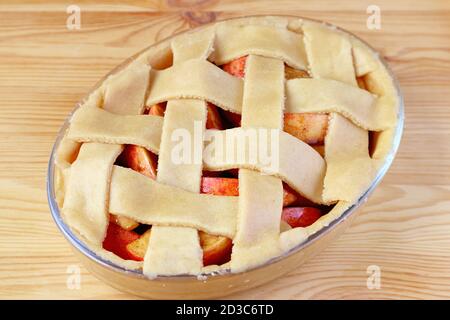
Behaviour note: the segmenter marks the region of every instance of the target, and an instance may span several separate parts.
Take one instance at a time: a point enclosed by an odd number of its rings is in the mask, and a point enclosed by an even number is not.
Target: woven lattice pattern
[[[160,71],[150,66],[149,57],[154,53],[146,52],[120,72],[108,78],[73,115],[69,129],[58,151],[57,168],[59,173],[58,196],[64,218],[88,243],[99,250],[106,233],[109,213],[125,216],[152,226],[151,236],[143,264],[144,273],[148,275],[199,274],[204,271],[197,229],[233,239],[233,250],[229,267],[234,273],[260,265],[290,249],[339,216],[369,185],[386,149],[381,143],[373,155],[369,155],[369,131],[377,131],[380,137],[391,135],[396,123],[397,96],[386,70],[368,48],[348,35],[316,23],[275,18],[238,20],[222,23],[178,36],[168,41],[173,58],[173,65]],[[268,172],[260,163],[229,161],[212,157],[196,163],[176,164],[170,158],[176,144],[171,138],[175,130],[182,128],[194,135],[195,123],[203,123],[202,135],[206,133],[207,102],[242,116],[241,127],[220,131],[215,135],[242,134],[257,127],[279,131],[279,164],[275,171]],[[296,228],[280,233],[280,219],[283,203],[283,182],[316,204],[337,204],[332,211],[308,228]],[[329,113],[324,157],[304,142],[283,131],[283,113],[305,113]],[[153,180],[131,170],[114,165],[125,144],[140,145],[159,155],[157,178]],[[239,168],[239,198],[199,194],[202,170],[218,171]],[[233,77],[217,66],[247,55],[244,79]],[[168,101],[164,118],[143,114],[146,106]],[[285,78],[285,65],[308,72],[311,77],[289,80]],[[356,79],[363,76],[367,78],[368,88],[359,87]],[[202,148],[202,144],[192,147]]]

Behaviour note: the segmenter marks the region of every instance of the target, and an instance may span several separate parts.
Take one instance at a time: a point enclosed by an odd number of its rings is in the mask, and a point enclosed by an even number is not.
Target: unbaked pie
[[[105,79],[75,111],[57,151],[56,163],[56,196],[64,222],[98,255],[128,269],[141,269],[146,276],[190,274],[197,275],[225,271],[237,273],[259,266],[287,252],[336,219],[367,190],[391,147],[397,122],[398,96],[390,74],[370,48],[348,34],[320,23],[279,17],[255,17],[215,23],[174,37],[140,54],[124,67]],[[238,145],[229,136],[249,139]],[[253,155],[255,150],[264,150],[266,157]],[[180,150],[181,137],[188,139]],[[220,141],[211,152],[210,146]],[[263,158],[274,164],[269,167]],[[238,156],[228,156],[234,150]]]

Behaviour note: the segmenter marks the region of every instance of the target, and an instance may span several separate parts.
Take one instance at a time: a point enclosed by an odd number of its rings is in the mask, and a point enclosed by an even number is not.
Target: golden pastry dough
[[[366,45],[350,35],[322,24],[295,18],[275,17],[251,17],[225,21],[174,37],[148,49],[127,66],[108,78],[92,93],[75,113],[55,157],[55,192],[64,220],[100,256],[130,270],[142,269],[148,277],[222,271],[241,272],[262,264],[298,246],[312,235],[339,218],[356,201],[372,182],[377,169],[383,164],[392,148],[398,117],[399,95],[391,76],[374,52]],[[140,222],[153,225],[150,242],[143,262],[125,261],[102,248],[109,212],[135,219]],[[319,204],[337,203],[331,211],[306,228],[280,228],[283,194],[282,180],[307,199]],[[297,113],[330,113],[324,159],[313,148],[282,130],[284,112]],[[122,144],[140,145],[159,155],[157,182],[131,170],[113,165],[122,148]],[[239,197],[212,196],[199,193],[202,170],[217,170],[239,168]],[[202,255],[197,230],[233,238],[232,260],[221,266],[202,267]],[[206,100],[223,109],[242,115],[242,127],[226,130],[205,130]],[[179,143],[175,138],[183,134],[178,129],[197,139],[189,149],[194,163],[173,162]],[[211,62],[220,65],[248,54],[244,80],[230,75]],[[284,64],[297,69],[308,70],[313,78],[284,81]],[[168,100],[165,117],[142,115],[145,100],[147,106]],[[373,158],[368,157],[368,130],[375,131]],[[250,152],[255,146],[268,152],[254,159]],[[357,87],[356,77],[364,77],[366,91]],[[214,138],[221,142],[216,150],[212,149]],[[229,157],[232,152],[240,151],[241,158]],[[205,135],[206,142],[198,138]]]
[[[199,192],[202,167],[202,152],[201,148],[206,120],[206,104],[203,100],[173,100],[168,102],[165,114],[158,164],[158,173],[157,178],[159,182],[179,187],[194,192]],[[200,139],[196,142],[194,139]]]
[[[211,60],[218,65],[226,63],[238,57],[249,55],[258,55],[278,59],[285,62],[295,68],[306,70],[307,64],[306,55],[302,35],[289,31],[286,27],[280,28],[271,26],[255,25],[239,25],[237,26],[225,24],[221,24],[217,28],[216,34],[215,49]]]
[[[101,244],[106,234],[109,194],[111,169],[114,162],[122,150],[122,145],[114,145],[94,143],[84,143],[81,147],[77,158],[71,167],[70,177],[67,186],[62,213],[68,224],[78,232],[89,242],[96,244]]]
[[[78,142],[74,141],[66,136],[64,136],[60,143],[59,147],[56,154],[56,158],[55,161],[57,166],[65,165],[68,166],[73,163],[76,159],[78,155],[81,144]]]
[[[186,191],[181,188],[160,183],[130,169],[114,166],[111,181],[111,194],[109,208],[110,213],[127,216],[143,223],[167,226],[187,226],[196,228],[212,234],[227,236],[231,238],[235,235],[236,218],[238,207],[238,197],[227,197],[202,194]]]
[[[171,43],[172,50],[174,59],[173,63],[177,64],[181,62],[193,59],[201,59],[206,60],[213,50],[214,39],[215,35],[214,28],[209,29],[204,32],[188,32],[179,36],[174,38]]]
[[[370,50],[366,45],[356,38],[352,37],[351,39],[352,47],[353,58],[355,70],[355,75],[358,77],[362,77],[370,72],[375,71],[378,67],[378,63],[379,59],[378,55]]]
[[[325,187],[323,193],[323,197],[325,201],[342,200],[351,201],[355,201],[368,186],[372,180],[374,175],[372,162],[368,155],[368,136],[367,131],[354,125],[350,122],[338,114],[332,114],[325,142],[326,149],[325,157],[327,164],[327,170],[324,183]],[[359,137],[359,139],[354,138]]]
[[[310,67],[314,78],[325,78],[343,82],[356,87],[356,81],[351,51],[352,47],[347,35],[337,30],[332,30],[328,27],[309,22],[305,22],[303,26],[305,46]]]
[[[242,168],[239,172],[239,206],[236,235],[233,241],[233,248],[230,267],[232,272],[239,272],[262,264],[280,253],[279,241],[281,214],[283,203],[283,187],[280,179]],[[281,129],[284,103],[284,66],[280,60],[250,55],[247,60],[245,73],[244,92],[242,115],[242,128],[262,127],[269,129]]]
[[[282,131],[275,130],[274,138],[278,139],[278,148],[272,150],[272,137],[268,135],[267,140],[262,139],[265,135],[252,135],[255,129],[234,128],[222,131],[208,131],[207,136],[211,134],[211,149],[208,143],[204,150],[204,166],[206,170],[215,171],[226,170],[236,168],[242,168],[260,171],[265,174],[274,175],[286,182],[294,189],[298,192],[316,203],[325,203],[322,197],[323,179],[325,174],[326,166],[324,159],[313,148],[302,141]],[[278,165],[274,168],[272,165],[259,161],[255,163],[254,158],[249,157],[249,144],[235,142],[240,140],[245,142],[246,137],[252,137],[254,149],[259,150],[268,149],[267,159],[278,159]],[[232,145],[241,150],[235,151],[235,155],[241,153],[242,157],[229,157],[229,154],[215,150],[215,146],[221,144],[213,141],[223,141],[223,150],[230,150]],[[261,146],[262,143],[267,143],[268,146]],[[335,199],[325,202],[328,203],[339,199]],[[275,155],[271,152],[279,152]]]
[[[327,165],[327,169],[324,182],[323,199],[326,202],[337,200],[354,200],[364,191],[363,187],[367,186],[367,182],[373,180],[373,164],[368,153],[368,132],[354,124],[339,114],[333,113],[330,117],[328,132],[325,141],[325,158]],[[351,50],[351,43],[348,37],[343,33],[329,28],[308,23],[303,28],[305,35],[306,47],[311,67],[312,77],[321,79],[325,78],[345,83],[356,88],[357,86]]]
[[[159,150],[163,122],[161,117],[150,115],[120,115],[114,114],[99,108],[85,106],[78,109],[74,114],[71,120],[71,124],[67,133],[67,137],[75,141],[82,142],[95,142],[111,144],[133,144],[142,146],[153,152],[157,153]]]
[[[168,102],[165,114],[158,165],[157,182],[179,187],[196,195],[200,190],[200,181],[202,173],[202,138],[204,133],[206,121],[206,102],[199,100],[174,100]],[[149,276],[161,274],[165,275],[180,274],[198,274],[202,266],[202,251],[197,230],[193,228],[176,228],[153,226],[152,234],[144,260],[143,273]],[[172,43],[175,67],[190,57],[201,60],[206,59],[212,49],[212,35],[206,33],[198,35],[187,34],[184,38],[176,38]],[[175,208],[163,216],[167,218],[170,214],[185,217],[191,203],[187,202],[182,206]],[[208,211],[198,208],[196,213],[206,215],[206,219],[214,220],[214,214],[208,215]],[[179,150],[179,146],[183,146],[185,150]],[[192,49],[184,50],[185,45]],[[160,207],[168,207],[166,204]]]
[[[224,109],[237,113],[241,113],[243,83],[242,79],[237,78],[230,75],[210,62],[199,59],[191,59],[175,65],[165,70],[152,72],[151,80],[151,84],[147,101],[147,105],[152,105],[160,102],[177,99],[192,99],[207,100]]]
[[[335,112],[340,114],[353,122],[354,124],[367,130],[378,131],[382,131],[395,125],[396,117],[395,113],[388,111],[393,109],[383,107],[382,98],[378,99],[370,93],[357,87],[348,85],[342,82],[328,79],[306,79],[295,79],[287,81],[286,88],[287,93],[286,112],[293,113],[300,113],[304,112],[315,113],[322,113]]]
[[[198,232],[194,229],[182,227],[153,227],[151,233],[147,250],[144,258],[143,271],[149,278],[154,278],[160,275],[196,275],[201,272],[203,252],[199,245],[192,245],[199,242]]]
[[[112,166],[123,149],[123,145],[117,144],[84,143],[81,147],[77,158],[64,174],[66,192],[62,212],[69,225],[89,242],[95,245],[100,245],[105,237],[108,220],[109,191]],[[88,109],[94,112],[101,106],[108,111],[123,115],[128,114],[137,114],[142,112],[146,90],[147,90],[150,67],[136,60],[126,68],[109,77],[105,81],[86,101],[78,110],[87,111]],[[104,137],[101,139],[109,139]]]
[[[257,128],[259,127],[271,129],[282,129],[283,114],[284,106],[284,66],[282,61],[274,59],[250,55],[247,60],[246,64],[243,103],[247,108],[246,112],[242,112],[242,121],[241,126],[245,128],[253,127]]]
[[[117,114],[140,114],[143,112],[145,95],[148,85],[150,69],[149,65],[137,61],[133,61],[128,67],[117,74],[110,76],[105,82],[104,109]]]

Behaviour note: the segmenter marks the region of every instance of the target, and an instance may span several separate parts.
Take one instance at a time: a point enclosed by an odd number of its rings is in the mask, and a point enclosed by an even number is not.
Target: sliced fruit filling
[[[149,229],[137,239],[130,243],[126,246],[127,251],[131,253],[132,255],[136,257],[141,261],[143,261],[148,245],[150,238],[151,233],[151,229]]]
[[[284,113],[284,131],[294,136],[308,144],[313,145],[322,145],[324,141],[327,132],[328,122],[328,114],[308,113]]]
[[[136,221],[130,218],[124,216],[120,216],[112,214],[110,214],[109,219],[110,222],[114,223],[124,229],[128,231],[132,230],[138,227],[139,225],[140,224]]]
[[[111,214],[107,235],[103,243],[105,249],[114,253],[123,259],[143,261],[151,235],[151,226],[143,225],[129,218]],[[317,151],[323,155],[323,145],[328,125],[328,114],[298,113],[286,113],[284,119],[284,131],[313,146]],[[319,208],[312,202],[302,196],[283,182],[283,210],[281,215],[282,225],[282,230],[299,227],[306,227],[312,224],[326,212],[323,208]],[[204,171],[201,181],[201,193],[222,196],[239,196],[238,168],[219,172],[212,172]],[[117,162],[118,164],[132,169],[152,179],[156,179],[157,172],[158,156],[142,147],[134,145],[126,145]],[[199,238],[203,253],[203,266],[214,265],[220,265],[230,260],[232,248],[232,240],[226,237],[213,235],[199,230]],[[223,110],[208,102],[206,128],[221,130],[240,126],[241,115]],[[222,66],[223,70],[234,76],[241,78],[245,77],[245,69],[246,55]],[[285,79],[310,77],[306,71],[294,69],[285,64]],[[166,109],[166,103],[159,103],[147,108],[146,114],[163,117]],[[142,232],[137,231],[143,227]]]
[[[109,223],[106,236],[103,242],[103,248],[126,260],[134,260],[138,261],[142,259],[135,255],[126,248],[131,243],[140,238],[139,234],[133,231],[125,229],[113,222]]]
[[[203,266],[214,265],[220,265],[230,261],[231,257],[232,245],[232,240],[226,237],[220,236],[211,235],[202,231],[199,231],[200,244],[202,248],[203,252]]]
[[[282,220],[288,223],[292,228],[301,227],[306,227],[312,224],[322,216],[321,212],[318,208],[310,207],[287,207],[283,208],[282,215]]]

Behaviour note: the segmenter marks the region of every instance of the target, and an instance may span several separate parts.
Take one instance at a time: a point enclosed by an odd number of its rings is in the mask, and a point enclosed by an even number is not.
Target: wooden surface
[[[239,15],[276,13],[294,14],[328,21],[354,32],[380,50],[387,59],[399,79],[405,97],[406,117],[404,137],[397,157],[390,171],[348,231],[324,252],[288,276],[256,289],[235,295],[229,298],[328,298],[450,298],[450,1],[376,1],[381,8],[382,30],[366,29],[366,7],[374,1],[242,1],[192,1],[186,0],[158,1],[131,0],[124,6],[113,0],[96,1],[95,6],[86,0],[70,1],[33,1],[29,0],[0,5],[0,298],[134,298],[104,285],[81,267],[81,289],[72,291],[66,287],[67,268],[79,264],[53,222],[47,204],[45,186],[47,162],[58,129],[75,104],[96,82],[99,78],[124,59],[152,43],[174,33],[202,23]],[[81,30],[69,31],[66,27],[66,6],[74,2],[81,6]],[[378,265],[381,270],[381,289],[369,290],[366,285],[367,275],[366,270],[369,265]]]

